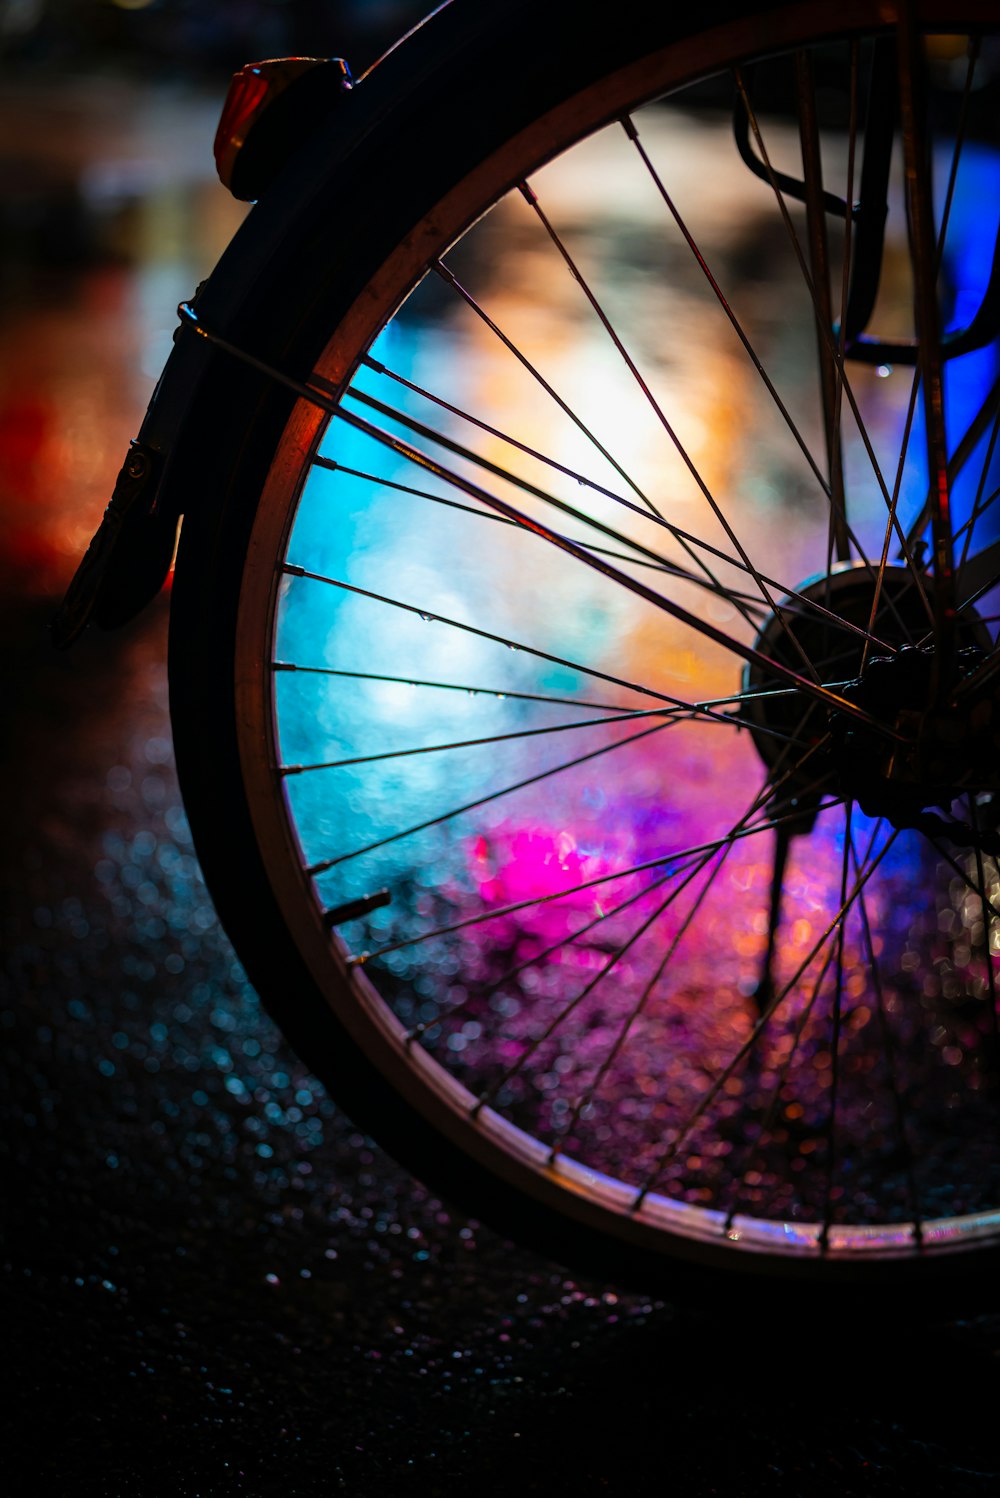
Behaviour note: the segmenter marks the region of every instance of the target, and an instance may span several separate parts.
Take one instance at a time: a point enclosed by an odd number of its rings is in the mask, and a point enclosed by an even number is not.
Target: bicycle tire
[[[990,1212],[970,1211],[954,1232],[884,1233],[877,1252],[864,1250],[865,1225],[835,1253],[790,1220],[754,1226],[742,1217],[649,1199],[638,1212],[623,1208],[621,1192],[574,1167],[555,1167],[541,1144],[490,1123],[489,1109],[474,1112],[444,1071],[409,1040],[325,924],[283,794],[276,791],[270,634],[294,503],[317,440],[323,413],[224,349],[216,354],[171,474],[185,514],[172,601],[170,691],[178,769],[195,843],[213,899],[255,986],[293,1045],[353,1118],[439,1193],[556,1259],[636,1282],[701,1283],[715,1295],[746,1296],[745,1281],[765,1278],[771,1299],[783,1289],[799,1299],[812,1290],[859,1305],[866,1297],[911,1299],[927,1281],[975,1296],[996,1268],[1000,1231]],[[623,5],[611,30],[599,11],[556,3],[528,22],[524,6],[487,19],[450,5],[364,81],[344,118],[305,150],[254,213],[257,225],[236,241],[196,304],[205,329],[221,328],[230,344],[297,381],[317,380],[334,399],[425,269],[512,186],[573,140],[646,100],[736,61],[883,26],[881,7],[858,2],[848,7],[720,6],[707,33],[691,20],[648,15],[645,6]],[[969,25],[996,19],[994,6],[967,7]],[[518,55],[517,87],[512,89],[510,56],[522,35],[533,39]],[[450,149],[434,152],[446,129]]]

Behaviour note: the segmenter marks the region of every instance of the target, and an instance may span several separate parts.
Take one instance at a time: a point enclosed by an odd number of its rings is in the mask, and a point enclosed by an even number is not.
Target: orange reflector
[[[233,76],[223,108],[214,144],[214,153],[218,174],[224,185],[231,190],[234,165],[253,125],[267,107],[304,73],[329,61],[323,58],[292,57],[280,59],[272,59],[246,65]]]

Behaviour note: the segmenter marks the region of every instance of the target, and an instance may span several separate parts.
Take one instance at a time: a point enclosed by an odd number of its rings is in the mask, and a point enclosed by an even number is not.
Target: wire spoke
[[[875,586],[869,618],[873,623],[883,596],[882,592],[898,511],[898,502],[905,470],[907,453],[915,415],[919,388],[919,374],[915,372],[911,385],[901,445],[883,537],[883,542],[875,579]],[[866,641],[861,666],[862,673],[867,664],[870,648]]]
[[[935,249],[933,274],[934,284],[939,280],[960,162],[967,132],[969,103],[971,98],[973,80],[981,44],[979,38],[971,38],[969,59],[941,221]],[[947,464],[946,472],[949,491],[974,450],[989,419],[989,411],[1000,393],[999,377],[960,440]],[[895,513],[906,462],[921,377],[919,364],[914,371],[893,491],[891,514]],[[907,530],[907,544],[913,547],[930,520],[933,506],[933,486],[929,484],[927,496],[919,514]],[[883,547],[883,558],[887,557],[891,539],[891,524],[887,524]]]
[[[558,938],[544,949],[523,960],[492,983],[493,991],[499,991],[519,977],[522,972],[546,960],[557,951],[574,944],[591,931],[655,892],[686,869],[688,863],[684,862],[675,867],[667,866],[667,872],[606,910],[600,910],[582,926]],[[744,823],[769,799],[772,804],[772,810],[777,809],[773,797],[782,784],[802,766],[797,766],[774,780],[779,767],[777,764],[760,789],[744,819]],[[408,1041],[417,1040],[429,1027],[431,1022],[422,1022],[406,1033]],[[471,997],[450,1011],[450,1017],[469,1012],[475,1000]],[[555,900],[575,891],[562,891],[526,904],[538,904]],[[446,930],[458,929],[464,924],[474,924],[485,917],[477,917],[472,921],[460,922]],[[805,787],[808,794],[819,788],[818,782],[815,787]],[[787,746],[782,752],[782,758],[789,751]],[[440,928],[434,935],[446,934]],[[374,958],[379,953],[366,954]],[[778,835],[785,829],[779,826]]]
[[[841,357],[831,328],[824,323],[815,285],[806,262],[800,241],[765,146],[757,119],[741,71],[738,67],[735,72],[736,83],[766,172],[815,312],[817,326],[835,361],[840,384],[852,412],[875,479],[891,517],[891,522],[905,559],[914,576],[929,618],[933,621],[933,613],[920,573],[896,515],[892,514],[892,500],[853,389],[847,377],[845,360]]]
[[[836,940],[831,940],[827,955],[814,981],[811,993],[797,1021],[788,1053],[777,1072],[775,1082],[762,1118],[758,1137],[750,1142],[744,1153],[744,1164],[735,1187],[724,1225],[724,1232],[729,1233],[738,1214],[741,1191],[745,1187],[750,1169],[759,1159],[764,1139],[771,1130],[783,1090],[807,1024],[820,993],[823,982],[834,958]]]
[[[811,783],[801,784],[802,773],[809,761],[819,758],[827,746],[829,734],[813,743],[791,766],[783,764],[791,752],[791,744],[785,744],[779,752],[778,761],[768,774],[748,810],[737,826],[742,829],[752,816],[767,802],[771,803],[770,821],[749,827],[749,833],[781,828],[801,819],[801,798],[817,796],[816,814],[840,804],[840,799],[824,800],[826,776],[822,775]],[[630,875],[640,873],[708,852],[717,851],[719,841],[661,856],[641,864],[590,879],[575,886],[462,918],[445,926],[422,932],[416,936],[391,943],[349,959],[352,964],[362,964],[373,958],[438,937],[536,905],[545,904]],[[791,789],[794,782],[796,794],[787,801],[776,801],[777,793],[784,787]],[[339,860],[331,860],[307,869],[310,874],[321,872]],[[793,809],[781,815],[781,807],[790,803]],[[642,738],[654,730],[645,730],[633,737]],[[460,810],[469,810],[481,803],[476,802]],[[671,725],[656,725],[656,731]],[[584,760],[596,756],[583,756]]]
[[[759,789],[747,809],[725,837],[698,848],[688,849],[674,857],[684,862],[672,874],[684,873],[682,881],[651,914],[643,920],[624,944],[618,948],[579,993],[569,1001],[517,1059],[489,1089],[477,1099],[472,1113],[478,1113],[523,1067],[529,1058],[582,1003],[628,951],[645,935],[699,873],[717,859],[717,864],[713,876],[717,874],[736,841],[750,833],[762,830],[759,824],[748,825],[766,797],[768,789],[766,785]],[[682,925],[682,932],[686,930],[711,886],[711,877],[701,892],[688,918]],[[668,957],[677,948],[674,941],[660,966],[659,973],[663,971]],[[550,1162],[554,1160],[558,1152],[554,1146],[550,1154]],[[651,987],[660,980],[658,974]]]
[[[375,426],[364,418],[340,408],[336,413],[340,419],[478,499],[488,506],[517,520],[520,525],[592,568],[620,586],[742,658],[775,673],[786,681],[793,683],[808,695],[865,723],[874,732],[884,737],[899,739],[899,733],[850,701],[814,680],[801,676],[785,663],[763,653],[754,646],[750,646],[614,567],[611,563],[553,531],[541,522],[530,518],[505,501],[440,465],[427,454]],[[291,568],[286,564],[285,570],[308,576],[303,569]]]
[[[656,187],[743,345],[751,362],[761,378],[831,506],[831,530],[833,522],[834,505],[832,485],[824,477],[806,443],[719,285],[644,147],[633,120],[627,115],[621,122],[628,138],[632,140]],[[851,527],[844,507],[841,522],[847,539],[874,579],[875,575],[861,542]],[[851,162],[849,177],[853,177],[853,154],[856,132],[856,59],[852,43],[852,118],[850,142]],[[841,321],[843,327],[843,306],[847,294],[851,216],[849,209],[846,214],[844,268]],[[839,448],[841,390],[838,384],[836,399],[834,445]],[[769,587],[781,587],[773,579],[761,574]],[[903,634],[908,638],[910,634],[896,614]],[[868,628],[870,635],[874,629],[874,614]],[[890,609],[896,615],[895,601],[890,599]],[[841,340],[841,365],[843,361],[843,344]],[[786,601],[782,606],[789,612]],[[866,647],[876,642],[869,640]]]
[[[314,572],[294,564],[285,563],[283,570],[286,574],[322,584],[414,614],[429,623],[443,624],[532,657],[565,667],[575,672],[619,686],[673,706],[687,706],[677,698],[624,678],[539,649],[528,644],[437,613],[432,614],[420,606],[350,584],[345,581]]]
[[[745,1161],[726,1220],[724,1231],[728,1233],[739,1210],[740,1190],[745,1183],[749,1168],[759,1156],[763,1140],[770,1131],[781,1095],[807,1024],[820,994],[821,988],[837,949],[837,936],[834,932],[827,955],[814,981],[811,993],[796,1023],[790,1048],[778,1071],[762,1121],[759,1137],[750,1143],[745,1153]],[[883,824],[880,819],[873,828],[863,862],[867,862]],[[860,872],[855,855],[855,873]],[[858,900],[864,899],[861,893]]]
[[[757,585],[766,604],[779,623],[807,671],[815,675],[813,666],[794,633],[789,629],[779,604],[772,595],[764,579],[754,565],[698,468],[607,315],[603,307],[543,209],[536,194],[527,182],[521,182],[520,191],[540,222],[545,232],[594,311],[656,418],[706,502]]]
[[[444,263],[438,260],[433,267],[441,277],[500,341],[585,436],[638,498],[642,505],[633,505],[618,496],[611,495],[618,503],[626,504],[647,518],[654,518],[668,527],[686,553],[714,587],[721,590],[721,585],[713,572],[693,547],[696,543],[666,521],[660,509],[636,483],[602,443],[520,349],[499,327]],[[748,618],[744,607],[734,599],[734,606]]]
[[[982,854],[982,848],[976,847],[976,879],[982,891],[982,930],[984,930],[984,944],[987,949],[987,991],[990,996],[990,1027],[993,1032],[994,1050],[1000,1042],[1000,1014],[997,1010],[997,977],[990,952],[990,915],[986,893],[987,887],[987,872]],[[976,810],[975,798],[969,797],[973,826],[979,831],[979,814]],[[1000,873],[1000,866],[995,857],[993,861],[994,870]]]
[[[666,573],[688,583],[716,593],[752,623],[751,615],[762,607],[757,600],[722,584],[709,572],[705,580],[682,569],[657,552],[467,448],[402,411],[353,388],[347,394],[414,433],[511,484],[565,514],[628,547]],[[818,599],[765,574],[760,574],[768,587],[784,592],[782,607],[787,617],[804,610],[892,655],[897,647],[821,604]],[[471,483],[431,460],[426,454],[340,408],[336,414],[429,471],[488,504],[502,504]],[[736,570],[752,575],[752,571],[742,560],[663,519],[646,516],[630,502],[619,498],[619,502],[653,523],[663,526],[684,548],[704,551]],[[492,513],[355,470],[341,469],[384,485],[483,516]],[[527,516],[513,522],[508,516],[521,513],[505,506],[506,513],[494,517],[524,527]],[[568,548],[584,546],[553,530],[549,534]],[[588,543],[585,550],[609,556],[614,555]],[[334,460],[322,459],[322,467],[341,467]],[[629,558],[629,565],[638,565],[638,558]],[[527,528],[540,529],[528,520]]]
[[[896,27],[906,191],[905,200],[918,344],[918,364],[923,392],[928,475],[933,498],[930,524],[933,559],[933,612],[934,646],[932,694],[939,704],[951,685],[956,647],[954,549],[947,451],[940,318],[936,288],[937,270],[928,136],[925,132],[927,101],[924,95],[924,55],[913,8],[904,4],[898,12]]]
[[[844,966],[844,947],[847,917],[846,895],[849,873],[853,801],[848,800],[845,807],[845,824],[840,887],[841,908],[845,913],[838,926],[836,936],[835,976],[830,1046],[831,1067],[828,1130],[827,1176],[822,1227],[819,1240],[820,1249],[827,1252],[833,1212],[833,1192],[837,1166],[836,1143],[837,1109],[839,1093],[840,1059]],[[862,892],[860,887],[857,892],[859,899]]]
[[[961,156],[966,134],[973,78],[980,45],[977,37],[971,47],[955,144],[952,154],[941,222],[935,252],[934,275],[935,281],[939,278]],[[893,490],[891,515],[895,514],[908,451],[920,382],[919,367],[914,370]],[[982,407],[959,445],[949,464],[949,484],[953,483],[979,436],[969,440],[981,417]],[[907,543],[913,546],[929,520],[931,509],[931,489],[917,519],[907,530]],[[891,520],[887,523],[883,546],[883,558],[887,558],[892,532]],[[995,398],[996,386],[989,399]],[[885,565],[883,560],[880,579]]]
[[[859,875],[851,891],[790,979],[773,998],[733,1057],[721,1071],[662,1154],[638,1191],[633,1204],[633,1211],[639,1210],[656,1183],[700,1119],[711,1105],[744,1057],[750,1052],[778,1009],[793,990],[837,927],[844,919],[851,905],[875,871],[898,836],[898,832],[894,830],[877,856]]]
[[[797,425],[753,346],[743,325],[738,318],[646,150],[633,119],[628,115],[620,121],[627,136],[634,146],[657,190],[746,352],[752,364],[820,486],[829,498],[830,488]]]
[[[607,535],[615,536],[635,554],[631,555],[587,542],[574,542],[598,554],[622,561],[632,566],[643,566],[707,590],[735,606],[742,604],[741,611],[752,623],[764,616],[759,599],[723,585],[707,573],[700,576],[670,561],[630,538],[578,511],[574,511],[575,518]],[[320,456],[313,463],[327,471],[340,473],[471,515],[484,521],[517,529],[517,522],[488,510],[365,471],[349,467],[333,459]],[[547,503],[557,504],[555,499],[512,473],[473,453],[447,441],[444,436],[409,420],[404,413],[382,403],[372,401],[373,406],[392,418],[429,437]],[[665,526],[676,538],[685,534],[664,522]],[[361,398],[362,393],[352,390],[348,394]],[[630,508],[635,508],[627,501],[620,501]]]
[[[832,421],[828,437],[828,459],[830,470],[831,499],[827,543],[827,578],[831,576],[834,551],[841,560],[847,560],[852,533],[848,524],[842,437],[843,387],[836,377],[837,362],[827,356],[820,336],[820,354],[824,382],[832,384]],[[846,325],[852,253],[853,209],[858,123],[858,89],[859,45],[855,39],[850,45],[850,110],[848,140],[847,191],[845,197],[841,281],[837,344],[839,367],[843,369],[846,347]],[[822,185],[820,180],[817,185],[821,192]]]
[[[745,563],[667,520],[659,514],[650,515],[622,496],[610,495],[617,503],[648,522],[657,524],[666,530],[702,571],[702,577],[687,572],[641,543],[572,505],[415,418],[367,393],[353,387],[347,392],[349,396],[414,433],[537,499],[655,563],[662,569],[715,593],[738,609],[753,624],[742,595],[725,586],[697,553],[704,552],[743,572],[751,572]],[[451,475],[451,482],[471,493],[467,484]],[[426,498],[435,497],[423,491],[409,490]],[[349,414],[341,410],[336,413],[348,419]],[[781,588],[781,584],[769,580],[772,587]],[[445,469],[441,476],[450,477]]]
[[[644,862],[602,874],[563,889],[473,914],[455,921],[379,947],[350,959],[354,964],[359,965],[397,950],[413,947],[469,927],[509,916],[523,910],[581,893],[608,883],[674,864],[684,869],[688,860],[715,853],[731,840],[740,839],[793,823],[801,818],[801,809],[794,809],[784,814],[771,817],[702,844],[660,855]],[[823,803],[819,810],[828,810],[841,803],[838,799]],[[640,893],[649,893],[648,888]]]
[[[990,1008],[991,1031],[995,1048],[1000,1042],[1000,1015],[997,1008],[997,992],[996,977],[991,955],[989,903],[986,897],[986,885],[985,864],[982,850],[977,840],[974,851],[977,881],[980,892],[985,952],[985,965]],[[974,795],[968,797],[970,820],[974,833],[978,834],[980,829],[980,819]],[[1000,865],[994,857],[994,867],[1000,876]]]
[[[543,703],[549,705],[562,705],[614,713],[630,714],[635,711],[624,704],[608,703],[576,697],[559,697],[549,694],[531,693],[513,690],[507,687],[500,688],[436,681],[327,667],[312,666],[282,661],[272,661],[272,669],[277,672],[299,673],[449,691],[470,696],[481,696],[496,700],[527,701]],[[739,698],[724,698],[705,705],[719,706]]]
[[[564,1006],[541,1032],[531,1040],[519,1057],[505,1069],[502,1075],[477,1098],[472,1110],[473,1117],[485,1106],[489,1106],[501,1090],[518,1074],[537,1051],[584,1002],[604,978],[608,976],[649,931],[711,858],[713,854],[706,854],[650,915],[646,916],[625,942],[618,946],[581,990]],[[554,1145],[550,1153],[550,1164],[558,1152]]]
[[[445,264],[439,260],[432,267],[500,341],[571,421],[639,499],[647,512],[662,519],[658,508],[573,409],[556,391],[524,353],[500,328]]]
[[[687,866],[682,862],[676,869],[668,865],[666,873],[605,911],[601,911],[576,930],[557,939],[541,951],[525,959],[496,980],[493,986],[498,989],[515,980],[526,968],[537,965],[559,950],[576,942],[583,936],[656,890]],[[740,825],[744,825],[766,802],[770,801],[772,814],[788,802],[776,802],[774,798],[781,785],[800,772],[806,760],[816,752],[816,746],[812,747],[797,765],[779,775],[782,760],[787,754],[790,746],[786,745],[777,763],[763,784]],[[493,911],[463,920],[420,937],[420,941],[493,918]],[[589,880],[586,885],[555,893],[535,901],[525,901],[519,908],[558,899],[592,886]],[[822,790],[822,780],[804,788],[803,794],[814,794]],[[779,816],[772,824],[781,832],[789,818]],[[396,947],[382,947],[376,952],[366,954],[366,961]],[[420,1025],[408,1035],[410,1039],[416,1038],[428,1026]],[[499,914],[513,914],[513,907],[505,907]],[[791,812],[790,817],[800,816],[799,812]],[[707,851],[699,848],[698,853]]]
[[[337,588],[417,615],[426,622],[444,624],[503,645],[528,656],[537,657],[630,689],[669,705],[670,709],[687,719],[694,718],[713,720],[728,726],[747,727],[782,740],[788,736],[768,725],[752,723],[731,712],[725,713],[716,710],[716,706],[733,702],[741,703],[778,695],[774,692],[740,692],[717,699],[694,703],[537,649],[529,645],[438,614],[431,614],[415,605],[367,590],[340,580],[310,571],[298,565],[285,563],[283,569],[286,574]],[[430,747],[435,748],[469,747],[475,743],[556,731],[573,726],[595,726],[588,722],[580,725],[555,725],[550,728],[523,731],[516,734],[501,735],[495,740],[485,739]],[[310,766],[277,766],[279,773],[290,774],[312,769],[332,768],[339,764],[365,762],[360,758]],[[373,759],[397,757],[401,753],[426,753],[429,749],[414,749],[364,757]],[[626,710],[619,722],[650,715],[642,709]],[[665,717],[663,708],[649,711]]]
[[[577,1100],[568,1120],[560,1129],[550,1151],[549,1159],[552,1164],[560,1152],[559,1146],[561,1140],[572,1136],[583,1112],[597,1094],[604,1080],[661,981],[681,942],[694,922],[733,845],[730,840],[716,855],[710,855],[707,861],[697,865],[676,892],[677,896],[705,868],[709,869],[708,877],[692,903],[691,907],[659,961],[653,975],[643,988],[638,999],[623,1020],[620,1030],[590,1084]],[[712,856],[716,860],[714,870],[711,866]]]
[[[393,370],[370,356],[366,356],[362,361],[365,366],[433,404],[540,463],[617,504],[633,509],[647,518],[644,511],[612,490],[507,432],[501,429]],[[655,509],[652,515],[666,525],[665,518]]]
[[[922,1213],[919,1190],[914,1167],[913,1151],[910,1145],[906,1123],[906,1112],[897,1074],[894,1044],[881,979],[881,975],[864,892],[859,893],[858,902],[868,964],[875,996],[888,1083],[893,1102],[893,1116],[898,1145],[904,1164],[913,1217],[915,1239],[919,1243],[922,1238]],[[856,874],[861,871],[854,842],[852,837],[850,841],[851,858]]]
[[[525,970],[542,962],[559,950],[576,943],[583,936],[663,887],[678,871],[668,866],[668,871],[606,910],[600,910],[582,926],[571,933],[558,938],[547,947],[520,962],[491,983],[491,990],[498,992],[517,979]],[[407,1032],[407,1039],[411,1041],[419,1038],[429,1027],[430,1022],[423,1022]],[[473,1001],[472,996],[449,1012],[451,1017],[469,1011]],[[549,900],[562,897],[563,891],[557,895],[542,898]],[[371,952],[372,957],[380,954]],[[444,934],[439,930],[436,935]]]
[[[558,938],[540,951],[522,961],[504,973],[497,981],[495,987],[500,988],[514,981],[527,969],[537,965],[558,951],[577,943],[581,938],[660,888],[671,879],[675,877],[678,870],[668,865],[667,872],[606,910],[600,910],[582,926],[567,934]]]
[[[1000,497],[1000,487],[997,487],[983,500],[979,507],[962,526],[956,530],[956,539],[963,537],[981,517]]]
[[[977,884],[957,860],[950,855],[937,839],[932,836],[928,836],[928,841],[940,858],[946,862],[971,892],[982,899],[985,911],[993,918],[1000,920],[1000,909],[987,898],[985,882]]]
[[[293,776],[311,772],[475,747],[488,746],[511,741],[521,741],[551,734],[612,725],[655,717],[671,717],[685,721],[694,721],[703,715],[736,727],[750,727],[749,723],[730,714],[721,715],[696,705],[671,708],[639,709],[609,718],[593,718],[566,723],[527,728],[464,740],[385,751],[308,764],[278,765],[279,773],[284,776]],[[765,725],[763,732],[785,741],[790,736]]]
[[[308,866],[304,872],[313,877],[334,867],[422,832],[471,811],[543,781],[561,772],[591,761],[603,755],[675,726],[674,722],[656,724],[637,733],[553,766],[428,819],[386,835],[350,852],[321,860]]]
[[[404,947],[419,945],[428,940],[536,905],[548,903],[627,876],[640,873],[708,852],[717,851],[722,840],[663,855],[641,864],[595,877],[575,886],[473,915],[404,940],[385,945],[350,960],[358,964]],[[782,768],[783,761],[789,755],[791,747],[788,743],[780,751],[778,763],[771,770],[737,827],[742,830],[750,819],[767,801],[771,803],[770,821],[749,827],[749,832],[765,831],[782,827],[801,819],[801,810],[796,798],[812,796],[822,797],[825,789],[826,776],[796,788],[796,796],[789,802],[775,800],[777,792],[794,781],[799,782],[806,764],[820,756],[826,744],[825,738],[811,745],[791,766]],[[835,799],[817,805],[816,813],[842,803]],[[792,803],[793,809],[781,815],[781,807]],[[741,830],[739,836],[747,836],[747,831]],[[313,874],[317,867],[306,871]]]
[[[992,426],[978,486],[970,517],[956,535],[956,539],[964,533],[964,537],[958,571],[960,580],[967,563],[973,532],[978,519],[1000,491],[996,490],[985,502],[983,496],[987,478],[1000,432],[1000,405],[998,405]],[[996,393],[1000,396],[1000,382]]]
[[[934,250],[933,284],[939,279],[959,168],[968,125],[968,111],[976,65],[979,57],[980,39],[972,38],[958,125],[950,166],[941,223]],[[871,619],[875,617],[889,552],[921,380],[920,364],[914,370],[884,538]],[[947,465],[947,484],[950,489],[978,441],[982,430],[984,415],[995,401],[1000,388],[999,378],[963,436]],[[929,486],[928,495],[920,514],[907,532],[907,545],[912,547],[931,518],[933,486]],[[861,670],[867,662],[869,648],[866,644]]]

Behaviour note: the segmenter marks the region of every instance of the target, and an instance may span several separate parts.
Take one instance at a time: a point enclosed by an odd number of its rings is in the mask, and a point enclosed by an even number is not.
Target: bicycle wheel
[[[993,1271],[1000,1237],[997,1096],[998,815],[991,727],[997,563],[997,339],[990,320],[998,120],[989,6],[925,20],[903,63],[878,5],[724,8],[706,33],[620,6],[614,26],[575,7],[549,7],[512,88],[508,48],[525,16],[518,6],[489,26],[452,7],[359,88],[342,158],[317,176],[326,140],[256,212],[267,230],[238,295],[240,241],[197,304],[203,332],[227,309],[210,402],[177,467],[189,497],[172,604],[171,687],[179,769],[196,843],[219,911],[265,1001],[308,1062],[362,1124],[438,1189],[556,1257],[621,1275],[771,1276],[773,1287],[909,1294],[926,1279]],[[930,505],[945,441],[951,512]],[[902,188],[934,175],[937,217]],[[946,333],[927,335],[927,286]],[[297,399],[261,363],[315,392]],[[942,546],[955,554],[952,598]],[[923,296],[922,342],[910,309]]]

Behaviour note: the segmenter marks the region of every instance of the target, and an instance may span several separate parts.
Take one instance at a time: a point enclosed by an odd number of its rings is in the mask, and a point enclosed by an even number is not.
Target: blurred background
[[[357,74],[429,8],[420,0],[224,0],[207,6],[196,0],[0,0],[0,592],[6,597],[54,595],[64,586],[102,512],[129,439],[135,432],[169,347],[177,304],[208,273],[245,212],[216,181],[211,145],[230,74],[246,62],[277,55],[345,55]]]

